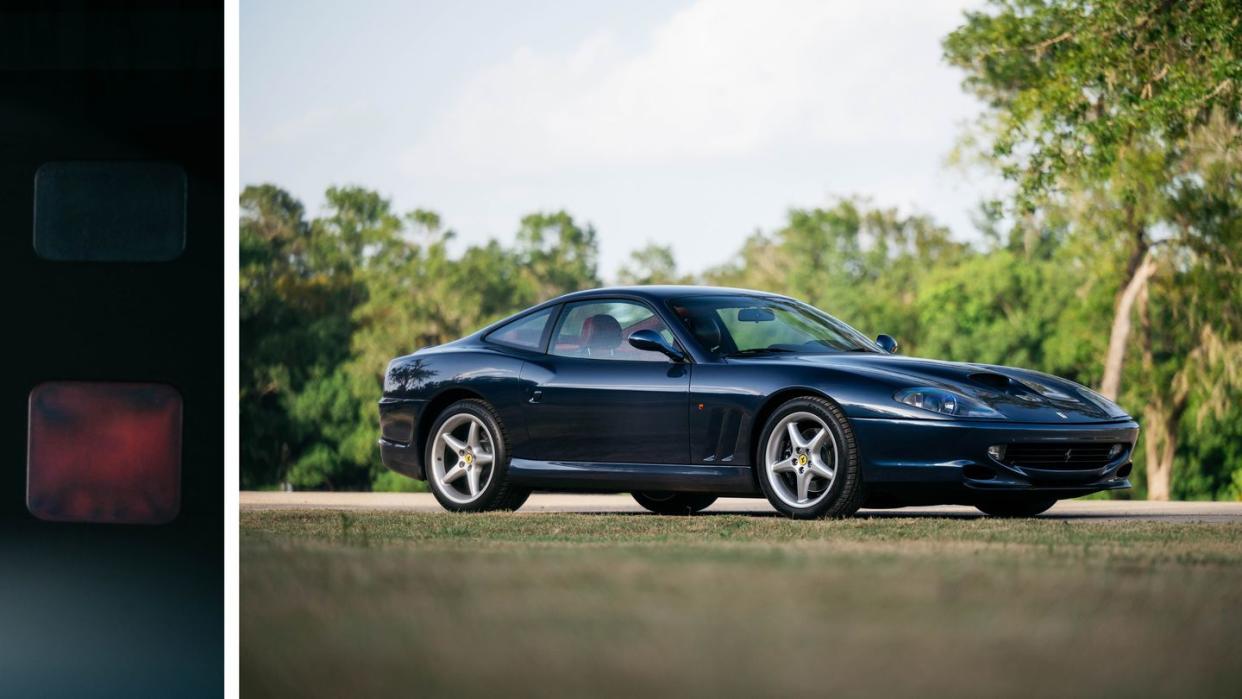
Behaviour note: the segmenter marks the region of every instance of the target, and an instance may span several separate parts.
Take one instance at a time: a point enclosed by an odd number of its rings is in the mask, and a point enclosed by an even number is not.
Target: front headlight
[[[970,418],[1003,418],[1002,414],[977,400],[948,390],[931,387],[917,387],[900,390],[894,395],[894,400],[913,407],[945,415]]]

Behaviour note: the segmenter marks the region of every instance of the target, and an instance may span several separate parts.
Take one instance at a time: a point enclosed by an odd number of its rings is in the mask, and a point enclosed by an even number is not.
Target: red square
[[[48,382],[36,386],[29,396],[28,467],[27,507],[39,519],[58,521],[153,524],[167,523],[177,516],[180,506],[182,399],[175,388],[161,383]]]

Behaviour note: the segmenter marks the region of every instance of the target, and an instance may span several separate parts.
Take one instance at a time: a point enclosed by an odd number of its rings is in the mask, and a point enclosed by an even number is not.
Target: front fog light
[[[1124,449],[1124,445],[1119,443],[1112,445],[1108,453],[1108,458],[1113,459],[1117,457],[1121,454]]]
[[[1005,453],[1005,445],[993,445],[988,448],[987,452],[990,457],[997,461],[1002,461]]]

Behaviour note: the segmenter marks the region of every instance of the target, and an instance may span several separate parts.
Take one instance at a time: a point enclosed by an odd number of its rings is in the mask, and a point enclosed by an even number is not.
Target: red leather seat
[[[584,320],[582,334],[582,346],[588,356],[604,353],[611,354],[622,345],[622,330],[619,322],[609,314],[596,314]]]

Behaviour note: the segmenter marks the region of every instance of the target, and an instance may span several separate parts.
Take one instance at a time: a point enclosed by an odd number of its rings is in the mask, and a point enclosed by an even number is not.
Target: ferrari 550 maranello
[[[438,501],[450,511],[518,509],[532,491],[630,492],[643,507],[661,514],[698,512],[722,496],[766,497],[779,512],[797,518],[849,516],[861,507],[965,503],[997,516],[1032,516],[1061,499],[1130,486],[1131,454],[1140,427],[1122,409],[1084,385],[1024,369],[897,356],[894,338],[882,334],[875,341],[825,312],[791,298],[747,290],[669,286],[601,289],[577,292],[545,302],[458,340],[394,359],[387,368],[380,410],[382,460],[390,469],[427,482]]]

